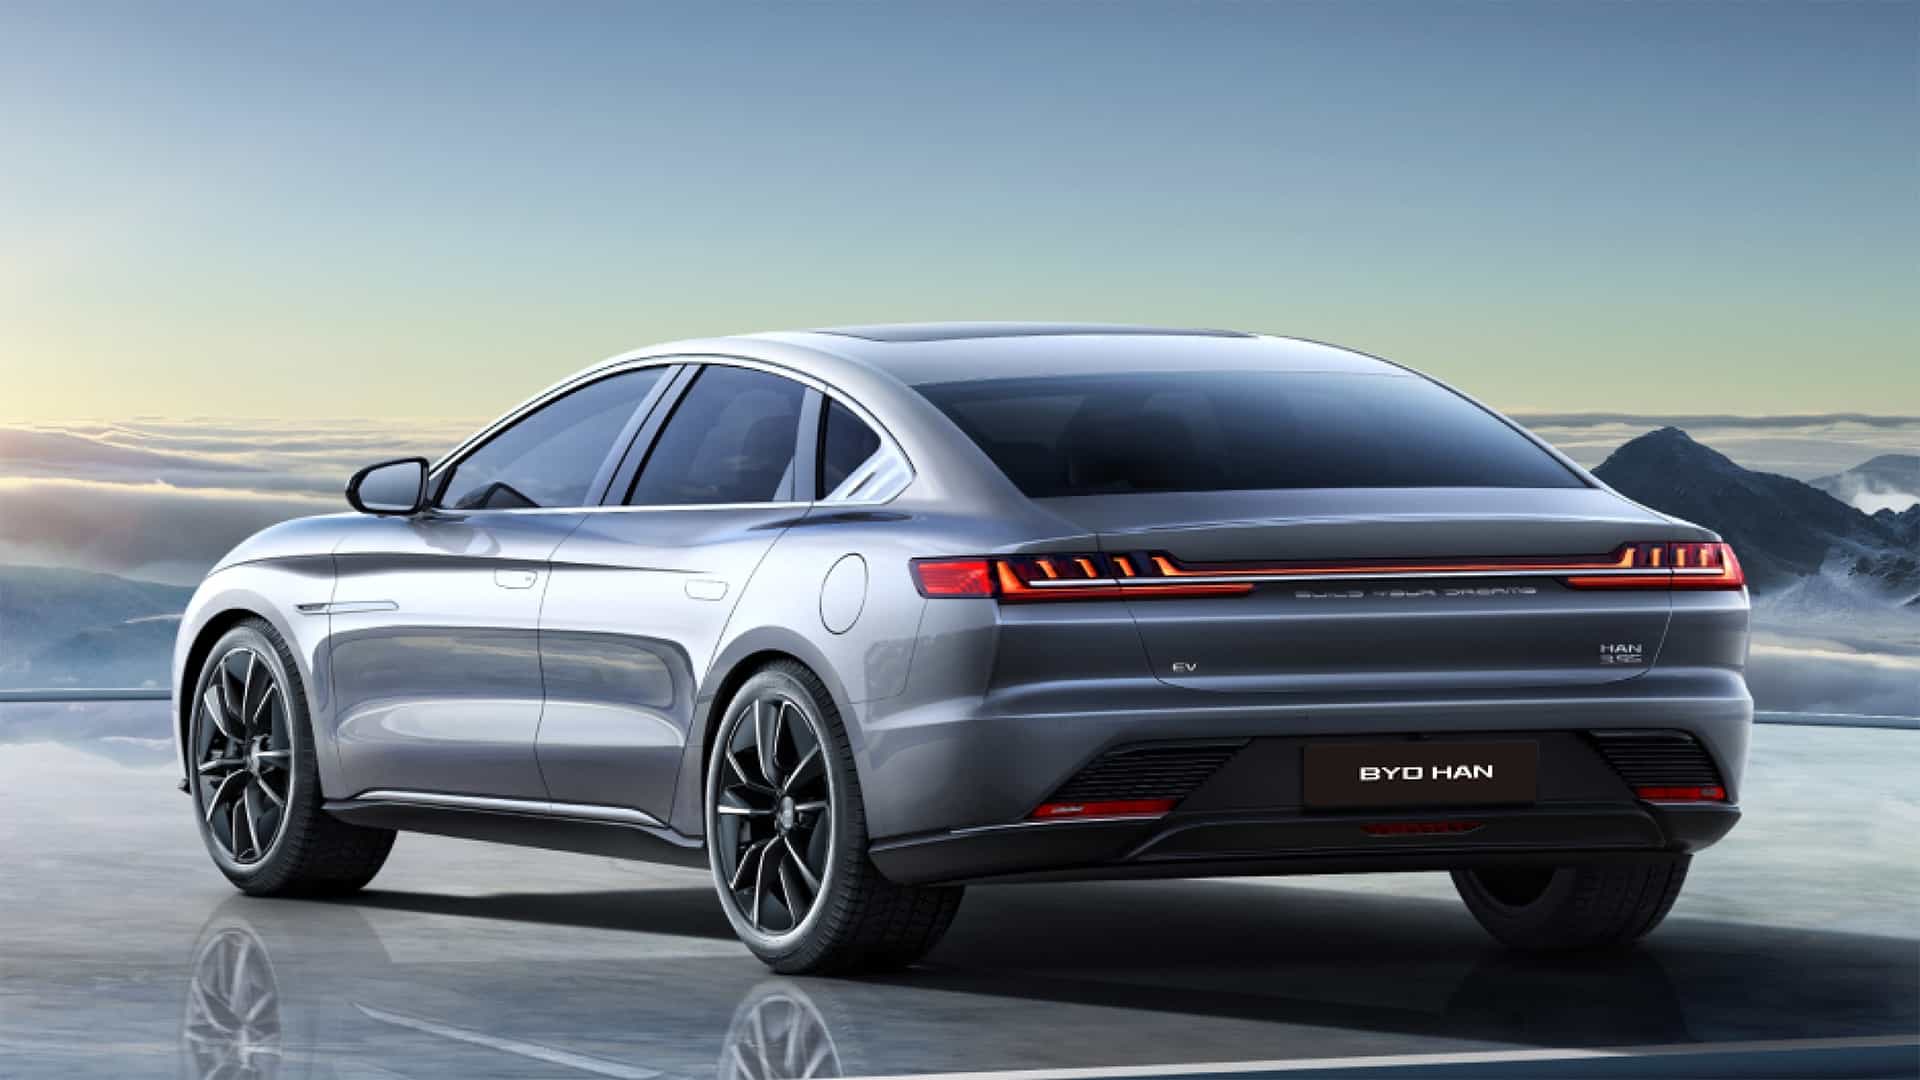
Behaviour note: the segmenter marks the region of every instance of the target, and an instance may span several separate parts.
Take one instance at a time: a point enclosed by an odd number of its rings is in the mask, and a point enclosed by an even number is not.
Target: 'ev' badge
[[[1173,661],[1171,666],[1174,674],[1188,674],[1196,672],[1198,668],[1197,662],[1179,661]]]

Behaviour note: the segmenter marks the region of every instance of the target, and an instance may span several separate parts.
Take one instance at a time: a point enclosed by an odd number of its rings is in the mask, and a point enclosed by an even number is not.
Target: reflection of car
[[[785,972],[909,963],[941,936],[970,880],[1446,869],[1491,932],[1522,948],[1629,943],[1664,917],[1694,852],[1731,828],[1752,706],[1742,680],[1748,603],[1733,553],[1711,533],[1628,502],[1510,423],[1447,388],[1391,364],[1328,346],[1261,336],[1103,327],[958,325],[759,335],[662,346],[615,359],[546,391],[431,466],[415,458],[365,469],[348,486],[355,513],[285,523],[244,542],[203,583],[183,621],[175,665],[181,755],[213,859],[243,890],[264,894],[352,891],[377,873],[397,828],[708,864],[731,924],[758,956]]]
[[[396,965],[376,931],[355,910],[327,905],[285,906],[266,911],[236,897],[211,914],[193,951],[180,1032],[182,1076],[196,1080],[407,1075],[418,1064],[448,1075],[578,1075],[671,1080],[707,1074],[723,1080],[833,1080],[847,1071],[835,1029],[848,1026],[833,990],[824,988],[819,1001],[795,983],[776,977],[753,984],[737,1000],[725,986],[705,986],[667,1018],[682,1025],[704,1015],[731,1022],[709,1036],[701,1023],[659,1031],[625,1029],[617,1040],[594,1028],[594,1011],[577,1009],[594,996],[569,983],[570,1007],[561,1011],[578,1025],[553,1027],[495,981],[476,991],[465,978],[438,981],[432,965]]]

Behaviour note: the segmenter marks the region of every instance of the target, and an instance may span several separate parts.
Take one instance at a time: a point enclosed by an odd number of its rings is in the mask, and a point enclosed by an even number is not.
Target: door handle
[[[538,575],[536,571],[526,570],[499,569],[495,571],[494,578],[496,585],[506,589],[521,590],[530,588],[536,583]]]
[[[725,581],[713,579],[695,578],[686,581],[684,585],[685,594],[691,599],[709,601],[719,601],[727,595],[728,586]]]

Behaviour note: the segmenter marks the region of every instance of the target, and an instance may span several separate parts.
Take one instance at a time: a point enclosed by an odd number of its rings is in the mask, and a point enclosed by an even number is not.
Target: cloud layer
[[[1586,467],[1596,466],[1619,445],[1647,431],[1669,425],[1681,428],[1694,438],[1750,469],[1777,473],[1808,481],[1848,470],[1876,456],[1889,453],[1911,453],[1920,443],[1920,417],[1844,413],[1754,417],[1711,415],[1665,416],[1612,413],[1514,413],[1516,419]]]
[[[0,428],[0,563],[63,566],[173,583],[194,583],[219,556],[259,528],[293,517],[346,509],[340,493],[346,478],[358,467],[383,458],[416,454],[437,458],[478,425],[440,421],[379,425],[351,422],[322,426],[256,422],[200,422],[188,420]]]
[[[221,554],[258,529],[286,518],[345,509],[340,490],[352,471],[377,459],[416,454],[437,458],[479,426],[479,421],[337,422],[328,423],[147,418],[139,420],[0,427],[0,563],[65,566],[173,583],[194,583]],[[1724,416],[1659,417],[1611,413],[1521,415],[1521,420],[1586,466],[1597,465],[1622,442],[1672,422],[1749,467],[1808,479],[1844,471],[1870,458],[1920,445],[1920,417],[1843,414],[1752,418]]]

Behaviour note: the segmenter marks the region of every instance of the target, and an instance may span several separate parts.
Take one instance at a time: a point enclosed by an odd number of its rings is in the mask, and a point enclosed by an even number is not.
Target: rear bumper
[[[1082,707],[997,711],[975,698],[970,712],[924,706],[869,721],[860,761],[876,865],[903,884],[1037,878],[1186,877],[1438,869],[1487,864],[1691,853],[1715,843],[1735,824],[1751,725],[1752,701],[1736,671],[1693,669],[1656,671],[1618,685],[1569,692],[1305,702],[1163,690],[1123,695],[1062,686]],[[1516,742],[1538,746],[1536,783],[1531,803],[1326,810],[1307,805],[1307,747],[1334,744]],[[1172,810],[1160,817],[1029,820],[1039,805],[1171,798]],[[1692,785],[1720,787],[1725,802],[1650,802],[1640,794]],[[1451,832],[1396,831],[1392,826],[1446,821]]]
[[[980,695],[985,675],[946,667],[948,681],[918,680],[906,695],[854,707],[851,729],[871,838],[881,850],[973,829],[1018,824],[1094,760],[1119,747],[1185,740],[1237,740],[1263,752],[1241,754],[1227,768],[1237,773],[1231,785],[1214,780],[1184,796],[1175,813],[1283,817],[1301,813],[1300,745],[1345,739],[1569,737],[1592,742],[1589,732],[1649,729],[1682,732],[1696,740],[1717,768],[1730,802],[1739,802],[1752,722],[1752,702],[1739,672],[1722,668],[1656,668],[1630,680],[1604,686],[1497,691],[1383,691],[1362,695],[1233,694],[1179,689],[1150,679],[1072,679]],[[1592,753],[1565,757],[1574,773],[1557,779],[1542,773],[1541,799],[1616,805],[1637,813],[1633,792]]]
[[[871,857],[890,880],[916,884],[1030,880],[1073,880],[1438,870],[1534,862],[1551,864],[1688,853],[1710,845],[1731,830],[1741,814],[1734,804],[1673,805],[1622,802],[1614,803],[1559,803],[1521,809],[1454,808],[1444,812],[1348,812],[1339,814],[1178,812],[1153,820],[1058,821],[972,828],[875,844]],[[1385,822],[1464,822],[1476,824],[1470,832],[1448,835],[1372,835],[1364,827]]]

